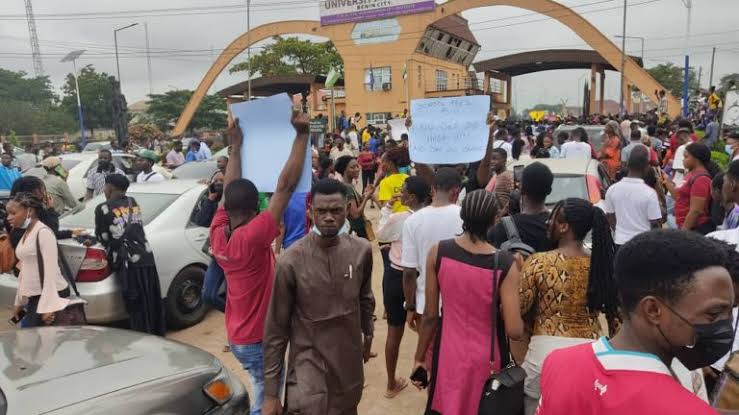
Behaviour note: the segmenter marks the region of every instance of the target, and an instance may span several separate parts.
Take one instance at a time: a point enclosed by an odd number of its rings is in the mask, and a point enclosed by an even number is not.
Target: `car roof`
[[[98,157],[98,152],[96,151],[94,152],[70,153],[66,153],[59,156],[62,160],[66,159],[73,160],[84,160],[93,159]],[[136,156],[128,153],[113,152],[112,155],[115,157],[129,157],[133,158]]]
[[[598,161],[593,159],[576,158],[568,159],[541,159],[522,159],[518,161],[515,161],[508,166],[509,170],[513,170],[513,167],[522,165],[525,166],[535,162],[539,162],[549,167],[553,174],[574,174],[583,175],[588,173],[597,165]]]
[[[201,183],[197,180],[182,179],[168,180],[152,183],[132,183],[126,193],[153,194],[164,194],[181,195],[194,188],[201,187],[205,188],[205,184]]]

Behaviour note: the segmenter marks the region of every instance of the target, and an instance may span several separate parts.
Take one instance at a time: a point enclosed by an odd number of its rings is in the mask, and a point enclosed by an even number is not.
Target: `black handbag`
[[[478,415],[516,415],[523,414],[524,408],[524,381],[526,374],[522,367],[518,366],[510,352],[510,345],[508,345],[508,351],[510,362],[497,373],[491,370],[491,375],[485,382],[479,404]],[[492,323],[491,348],[490,359],[491,369],[495,358],[495,340],[498,330],[498,303],[500,283],[495,284],[497,279],[493,276]],[[499,253],[495,252],[494,274],[499,267]],[[506,344],[508,340],[506,335]]]

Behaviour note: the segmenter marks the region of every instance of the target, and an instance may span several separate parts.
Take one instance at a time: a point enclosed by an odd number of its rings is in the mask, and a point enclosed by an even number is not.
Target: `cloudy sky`
[[[222,48],[246,29],[246,9],[242,0],[129,0],[125,2],[77,0],[33,0],[34,9],[44,68],[57,88],[71,68],[71,64],[58,62],[70,50],[87,49],[79,64],[92,64],[99,70],[114,74],[116,70],[113,43],[113,29],[137,22],[138,26],[119,32],[119,47],[122,84],[129,103],[143,99],[149,91],[145,45],[144,21],[148,24],[150,42],[153,92],[160,93],[170,89],[194,89]],[[685,43],[687,12],[682,0],[628,0],[627,35],[645,37],[645,58],[647,67],[670,61],[682,65],[686,44],[691,57],[691,65],[703,67],[702,85],[707,87],[712,47],[718,47],[715,61],[714,80],[727,73],[739,72],[739,31],[732,16],[739,16],[739,0],[693,0],[691,38]],[[573,32],[556,21],[521,9],[509,7],[487,7],[464,12],[473,32],[482,46],[478,60],[529,50],[559,48],[589,48]],[[514,104],[519,110],[540,103],[557,103],[566,99],[570,106],[581,102],[582,86],[588,70],[561,70],[514,77]],[[0,67],[33,72],[23,0],[3,0],[0,4]],[[251,26],[279,20],[318,18],[318,0],[252,0]],[[622,25],[622,0],[561,0],[560,2],[575,9],[608,36],[620,34]],[[618,99],[619,77],[615,71],[606,74],[606,98]],[[234,75],[223,73],[216,82],[213,91],[243,80],[243,73]],[[636,55],[641,54],[641,41],[628,39],[627,52]],[[153,9],[170,9],[164,13]]]

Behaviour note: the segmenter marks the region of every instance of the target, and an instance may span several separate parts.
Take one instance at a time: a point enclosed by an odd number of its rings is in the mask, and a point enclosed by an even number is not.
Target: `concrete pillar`
[[[596,112],[596,105],[595,101],[596,97],[596,90],[597,86],[596,81],[596,73],[599,67],[595,64],[592,64],[591,67],[590,85],[589,96],[589,113],[592,114]]]
[[[633,108],[631,93],[631,86],[628,82],[624,82],[624,108],[626,112],[631,113],[633,112]]]
[[[510,113],[512,105],[512,79],[510,75],[506,75],[505,77],[506,87],[506,92],[505,99],[507,110],[508,115],[510,116]]]
[[[485,70],[484,75],[484,81],[483,90],[484,94],[490,94],[490,83],[491,79],[490,72]]]
[[[601,68],[600,77],[600,91],[599,98],[600,96],[599,108],[599,112],[601,115],[603,114],[605,109],[604,101],[604,97],[605,75],[605,69]]]

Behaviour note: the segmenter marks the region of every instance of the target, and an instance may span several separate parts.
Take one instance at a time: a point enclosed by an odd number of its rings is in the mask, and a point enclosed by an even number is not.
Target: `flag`
[[[405,80],[407,80],[408,76],[408,72],[407,63],[406,63],[403,68],[402,73],[402,78]]]
[[[331,68],[326,78],[325,85],[328,88],[333,88],[340,77],[341,73],[334,68]]]

